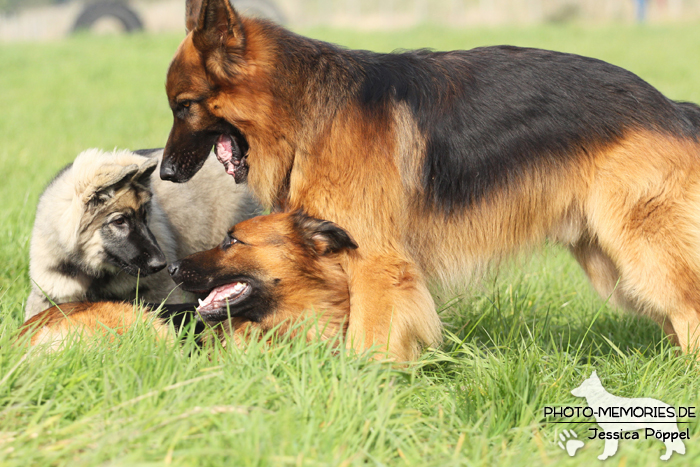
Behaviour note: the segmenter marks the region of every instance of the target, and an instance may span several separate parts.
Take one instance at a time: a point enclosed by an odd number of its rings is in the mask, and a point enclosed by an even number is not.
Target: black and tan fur
[[[358,247],[345,231],[332,223],[308,217],[300,212],[255,217],[231,228],[222,244],[211,250],[195,254],[171,265],[169,271],[180,286],[193,292],[206,294],[216,287],[235,281],[243,281],[251,287],[245,298],[208,312],[193,312],[193,305],[147,305],[142,309],[126,302],[70,303],[52,307],[33,317],[24,324],[20,337],[31,331],[30,345],[46,344],[53,350],[60,348],[69,337],[77,333],[82,337],[113,331],[120,335],[137,323],[145,321],[155,326],[158,336],[169,336],[165,319],[175,319],[178,326],[195,316],[226,340],[240,346],[254,333],[259,337],[273,330],[281,335],[305,332],[307,339],[322,339],[341,338],[333,342],[342,342],[347,327],[350,308],[348,278],[341,265],[342,257]],[[295,325],[307,318],[311,326],[305,329]]]
[[[700,329],[700,109],[695,104],[671,101],[634,74],[599,60],[551,51],[503,46],[448,52],[415,51],[387,54],[351,50],[299,36],[266,21],[239,16],[226,0],[190,1],[187,33],[168,71],[167,94],[175,118],[161,169],[161,178],[181,182],[190,179],[222,132],[247,151],[247,157],[235,161],[246,168],[248,185],[266,206],[282,205],[342,224],[362,247],[343,264],[350,277],[351,306],[349,336],[357,348],[380,343],[399,361],[414,358],[420,346],[440,341],[440,322],[426,284],[429,279],[449,282],[468,277],[509,254],[551,239],[569,247],[601,295],[658,320],[685,352],[697,349]]]
[[[313,218],[299,211],[290,213],[279,213],[253,218],[240,223],[230,229],[225,240],[218,247],[192,255],[171,265],[168,269],[174,281],[183,289],[195,293],[208,292],[231,283],[244,283],[248,288],[243,298],[223,302],[218,306],[205,312],[201,305],[197,312],[206,324],[222,323],[222,333],[240,342],[251,329],[264,333],[274,330],[285,335],[302,319],[312,317],[318,325],[306,330],[308,340],[317,337],[327,339],[337,336],[344,337],[348,323],[350,304],[348,277],[342,266],[345,257],[356,249],[357,245],[347,232],[333,223]]]

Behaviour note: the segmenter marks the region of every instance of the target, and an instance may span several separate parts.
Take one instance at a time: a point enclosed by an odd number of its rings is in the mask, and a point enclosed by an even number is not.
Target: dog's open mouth
[[[247,178],[248,172],[247,155],[247,151],[242,148],[238,141],[228,134],[221,134],[218,138],[215,145],[215,153],[218,160],[223,164],[225,169],[228,174],[233,176],[236,183],[244,183]]]
[[[239,281],[214,288],[204,300],[199,300],[199,305],[196,310],[205,318],[209,315],[218,314],[243,301],[250,295],[252,288],[250,284],[246,282]],[[230,312],[233,316],[233,311]]]

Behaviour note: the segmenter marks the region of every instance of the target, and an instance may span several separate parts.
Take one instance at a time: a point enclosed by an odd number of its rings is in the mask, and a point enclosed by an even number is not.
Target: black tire
[[[143,24],[138,15],[125,4],[119,1],[106,1],[104,2],[93,3],[86,6],[78,17],[72,29],[73,32],[91,28],[96,21],[104,17],[111,17],[116,19],[121,22],[126,32],[143,31]]]
[[[259,17],[269,19],[279,24],[284,24],[285,18],[281,11],[272,3],[265,0],[232,0],[231,2],[236,9],[244,15]]]

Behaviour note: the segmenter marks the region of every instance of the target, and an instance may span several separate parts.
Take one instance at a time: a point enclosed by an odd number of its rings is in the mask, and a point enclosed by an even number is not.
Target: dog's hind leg
[[[700,155],[697,145],[653,135],[644,139],[639,137],[611,150],[600,163],[585,210],[589,230],[595,238],[600,253],[609,260],[608,265],[618,272],[620,281],[612,297],[661,322],[685,353],[697,350],[700,337],[700,219],[700,167],[697,161]]]
[[[579,263],[584,271],[587,275],[593,287],[603,299],[609,300],[611,304],[623,308],[630,309],[634,309],[634,307],[619,287],[620,273],[610,257],[601,249],[597,239],[585,234],[574,245],[570,246],[570,251]]]
[[[620,273],[610,257],[602,250],[597,240],[586,235],[578,242],[569,248],[585,272],[594,288],[604,300],[609,300],[609,304],[631,311],[639,311],[639,305],[634,303],[634,298],[625,293],[624,287],[620,286]],[[651,316],[658,320],[671,343],[676,346],[682,346],[669,317]]]
[[[420,344],[427,346],[439,344],[441,337],[441,324],[435,309],[435,305],[421,273],[415,265],[398,255],[386,255],[361,258],[357,256],[351,258],[348,267],[350,278],[350,317],[348,331],[348,345],[358,350],[363,350],[376,345],[380,351],[388,351],[390,357],[398,361],[409,361],[417,358]]]
[[[574,245],[570,246],[570,250],[585,272],[594,288],[603,299],[615,306],[632,311],[639,311],[639,305],[634,303],[632,298],[625,293],[624,287],[620,285],[621,275],[613,261],[601,248],[597,240],[587,235]],[[673,345],[680,346],[680,342],[669,317],[653,317],[658,319],[666,335]]]

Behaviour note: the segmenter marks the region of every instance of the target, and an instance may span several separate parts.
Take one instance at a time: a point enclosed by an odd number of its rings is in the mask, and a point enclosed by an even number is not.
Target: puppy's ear
[[[132,178],[132,181],[139,185],[144,186],[142,187],[150,188],[151,184],[151,176],[156,168],[158,163],[158,159],[154,157],[155,158],[149,158],[141,165],[136,173]]]
[[[197,9],[196,3],[200,3],[196,24],[187,17],[187,25],[194,25],[192,38],[195,46],[207,59],[207,63],[210,67],[216,64],[220,66],[214,66],[214,72],[230,72],[227,65],[236,65],[237,57],[241,56],[245,45],[244,31],[238,14],[228,0],[192,0],[191,6],[188,2],[188,14],[194,15]]]
[[[114,195],[114,194],[121,185],[131,180],[139,170],[138,164],[129,164],[131,165],[121,167],[118,169],[114,168],[110,170],[108,169],[115,166],[105,166],[107,170],[103,172],[98,176],[99,182],[85,191],[83,195],[83,203],[87,205],[91,208],[101,205]]]
[[[322,256],[338,252],[345,249],[357,249],[358,246],[349,233],[337,225],[329,221],[321,220],[308,216],[301,211],[296,211],[292,216],[294,224],[299,234],[304,240],[317,254]]]

